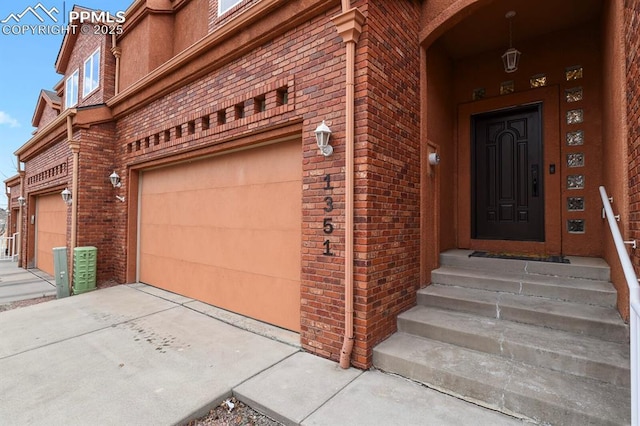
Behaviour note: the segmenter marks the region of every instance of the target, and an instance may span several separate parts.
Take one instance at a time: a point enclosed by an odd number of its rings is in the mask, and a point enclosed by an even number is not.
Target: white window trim
[[[237,5],[243,1],[244,0],[237,0],[231,5],[224,10],[222,10],[222,0],[218,0],[218,17],[222,15]]]
[[[101,60],[100,53],[100,46],[95,51],[90,54],[88,58],[84,61],[83,66],[83,78],[82,82],[83,92],[83,99],[91,95],[100,88],[100,77],[101,69],[100,58]],[[87,69],[87,65],[91,60],[91,65],[92,65],[89,69],[93,72],[93,61],[92,59],[97,52],[98,72],[97,85],[88,92],[86,91],[85,80],[86,82],[85,73]],[[93,76],[92,74],[90,79],[91,81]]]
[[[70,76],[65,79],[65,108],[70,108],[78,104],[79,74],[79,69],[75,69]],[[73,98],[73,103],[68,103],[69,97],[69,80],[73,80],[75,74],[78,81],[75,90],[75,95]]]

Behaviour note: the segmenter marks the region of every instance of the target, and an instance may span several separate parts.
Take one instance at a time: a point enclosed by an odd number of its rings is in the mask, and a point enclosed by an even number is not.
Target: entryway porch
[[[441,267],[432,272],[432,285],[418,292],[418,305],[398,317],[398,332],[374,349],[374,367],[404,376],[428,386],[489,408],[544,424],[603,424],[621,425],[630,423],[630,389],[628,328],[616,310],[616,292],[610,281],[610,269],[604,259],[568,256],[569,263],[562,263],[470,257],[473,251],[454,249],[440,254]]]

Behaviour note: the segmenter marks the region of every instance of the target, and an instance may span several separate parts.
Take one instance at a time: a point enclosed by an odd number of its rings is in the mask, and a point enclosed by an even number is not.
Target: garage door
[[[295,331],[300,330],[301,218],[301,142],[295,141],[275,144],[143,172],[140,181],[139,254],[139,281],[194,298],[216,306]]]
[[[54,275],[53,256],[52,248],[56,247],[62,247],[66,246],[67,215],[67,206],[62,199],[60,195],[57,193],[38,197],[36,203],[36,267],[41,270]]]

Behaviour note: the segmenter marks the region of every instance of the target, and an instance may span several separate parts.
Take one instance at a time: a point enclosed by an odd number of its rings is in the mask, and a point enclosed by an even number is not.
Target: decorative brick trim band
[[[292,78],[278,80],[240,96],[228,99],[216,106],[188,114],[172,122],[166,127],[141,136],[124,144],[125,153],[131,156],[140,155],[152,151],[186,143],[193,140],[253,124],[291,111],[295,110],[294,87],[294,79]]]
[[[67,164],[66,160],[48,169],[27,178],[27,183],[30,185],[51,180],[57,177],[67,175]]]

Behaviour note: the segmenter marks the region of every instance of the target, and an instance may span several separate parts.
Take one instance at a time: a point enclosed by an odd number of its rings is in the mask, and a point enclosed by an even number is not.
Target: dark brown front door
[[[472,237],[476,239],[534,241],[544,241],[544,196],[540,104],[472,116],[472,132]]]

